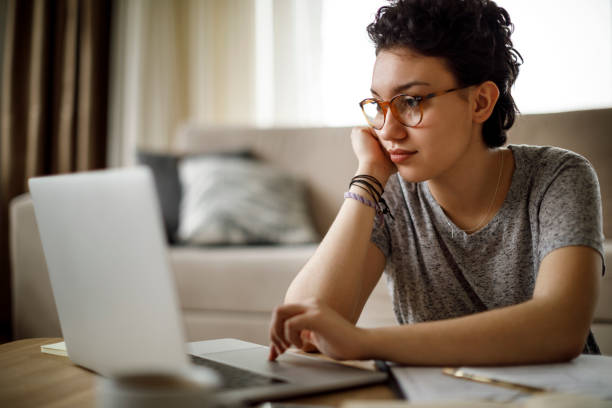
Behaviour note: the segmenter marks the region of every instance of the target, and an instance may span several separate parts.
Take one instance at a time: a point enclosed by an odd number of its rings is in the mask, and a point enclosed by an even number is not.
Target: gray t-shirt
[[[427,183],[407,183],[397,174],[389,179],[384,196],[395,219],[386,216],[384,223],[376,222],[371,239],[382,251],[386,258],[386,273],[393,300],[395,316],[401,324],[452,318],[516,304],[529,300],[532,296],[539,267],[543,258],[552,251],[565,246],[578,245],[592,247],[603,256],[603,242],[601,200],[596,174],[588,161],[575,153],[560,148],[519,145],[509,145],[515,159],[515,171],[504,203],[492,220],[480,230],[468,235],[451,221],[430,193]],[[591,334],[584,351],[591,352],[598,351]]]

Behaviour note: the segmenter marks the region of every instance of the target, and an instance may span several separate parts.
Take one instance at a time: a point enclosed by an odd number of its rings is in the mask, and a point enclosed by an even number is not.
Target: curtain
[[[80,171],[105,167],[106,161],[108,64],[110,30],[111,2],[91,0],[4,0],[2,5],[5,23],[3,27],[0,115],[0,328],[2,340],[10,339],[10,301],[11,297],[8,237],[8,210],[11,199],[27,190],[27,179],[34,176]]]
[[[109,165],[114,166],[133,164],[136,150],[166,151],[171,149],[176,133],[185,122],[208,125],[261,126],[312,124],[312,118],[318,117],[322,105],[318,99],[320,83],[321,23],[321,0],[188,0],[178,1],[116,0],[114,14],[109,123]]]

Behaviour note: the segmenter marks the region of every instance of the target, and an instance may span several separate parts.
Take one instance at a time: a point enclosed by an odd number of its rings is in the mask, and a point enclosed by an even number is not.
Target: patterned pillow
[[[311,221],[308,211],[304,184],[283,172],[256,160],[233,157],[204,157],[184,158],[179,164],[179,175],[183,192],[179,216],[178,239],[184,243],[194,245],[263,244],[297,244],[314,242],[318,238]]]

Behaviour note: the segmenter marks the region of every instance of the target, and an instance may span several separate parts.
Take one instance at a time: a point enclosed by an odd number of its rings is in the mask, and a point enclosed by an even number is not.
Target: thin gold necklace
[[[488,207],[487,211],[479,222],[477,226],[471,229],[465,229],[464,232],[469,233],[474,232],[481,228],[484,224],[489,214],[497,196],[503,171],[503,151],[499,149],[500,155],[500,162],[498,178],[497,183],[494,194]]]

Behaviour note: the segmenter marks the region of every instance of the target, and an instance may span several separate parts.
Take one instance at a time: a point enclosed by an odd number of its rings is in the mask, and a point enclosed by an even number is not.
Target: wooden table
[[[58,338],[37,338],[16,341],[0,345],[0,407],[95,407],[95,389],[97,374],[74,365],[67,357],[41,353],[39,346],[62,341]],[[387,400],[395,398],[390,388],[385,385],[375,385],[361,388],[290,400],[293,403],[316,404],[338,406],[348,400]]]

